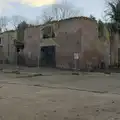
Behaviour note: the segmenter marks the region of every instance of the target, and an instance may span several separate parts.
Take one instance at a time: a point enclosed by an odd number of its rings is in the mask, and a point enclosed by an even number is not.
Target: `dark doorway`
[[[56,66],[55,53],[55,46],[48,46],[46,47],[42,47],[41,50],[41,63],[40,61],[41,65],[42,66],[51,67],[55,67]]]
[[[16,57],[15,55],[16,59],[15,57],[16,61],[16,64],[19,65],[25,65],[25,61],[23,53],[24,45],[24,43],[20,41],[14,40],[15,49]]]

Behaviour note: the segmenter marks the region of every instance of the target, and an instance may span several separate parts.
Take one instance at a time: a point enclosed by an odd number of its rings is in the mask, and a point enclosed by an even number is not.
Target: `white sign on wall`
[[[79,58],[79,53],[74,53],[74,59],[78,60]]]
[[[31,58],[31,52],[28,52],[28,57]]]

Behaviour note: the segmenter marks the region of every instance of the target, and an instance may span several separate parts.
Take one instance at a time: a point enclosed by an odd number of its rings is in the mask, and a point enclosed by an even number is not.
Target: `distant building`
[[[111,61],[110,61],[112,65],[117,64],[119,63],[120,65],[120,37],[118,33],[115,33],[113,37],[111,39],[111,51],[110,49],[111,53],[110,56],[111,54],[110,58],[111,56]]]
[[[105,57],[106,55],[109,56],[109,43],[106,42],[106,45],[105,41],[100,41],[98,38],[98,30],[97,26],[98,26],[96,21],[86,17],[77,17],[75,18],[71,18],[64,20],[51,22],[50,24],[42,25],[43,26],[30,27],[25,30],[24,37],[24,44],[25,42],[24,49],[24,53],[26,57],[26,64],[31,65],[35,65],[54,66],[61,68],[71,69],[74,68],[75,62],[74,58],[74,54],[77,53],[79,54],[79,60],[77,60],[77,66],[79,69],[83,69],[87,67],[88,63],[89,64],[96,67],[100,64],[101,60],[107,59],[104,61],[108,63],[105,64],[109,64],[109,57]],[[108,48],[106,53],[106,46]]]
[[[14,40],[17,39],[17,32],[12,30],[11,31],[7,31],[2,33],[0,33],[0,45],[1,47],[0,52],[1,54],[0,55],[3,57],[0,57],[0,60],[5,60],[9,62],[10,63],[14,63],[15,61],[15,51]]]

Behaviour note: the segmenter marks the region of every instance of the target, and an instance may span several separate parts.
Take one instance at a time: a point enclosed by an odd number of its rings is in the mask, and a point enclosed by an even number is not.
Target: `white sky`
[[[10,4],[12,2],[18,2],[23,4],[27,4],[33,6],[39,6],[51,4],[55,3],[56,0],[0,0],[0,13],[1,13],[3,9],[9,9],[11,7]]]
[[[56,2],[58,3],[65,0],[0,0],[0,16],[4,15],[9,16],[11,16],[15,14],[21,15],[27,17],[28,17],[28,16],[33,18],[34,15],[39,16],[40,14],[39,12],[38,14],[37,8],[41,8],[39,7],[42,6],[55,3]],[[82,15],[85,14],[83,15],[89,16],[91,14],[97,18],[102,18],[104,17],[105,3],[106,0],[66,0],[71,3],[81,11]],[[37,9],[36,12],[35,9]],[[40,10],[39,10],[40,12],[42,11]]]
[[[55,0],[18,0],[22,2],[20,3],[24,3],[29,4],[35,6],[40,6],[44,5],[51,4],[55,3]]]

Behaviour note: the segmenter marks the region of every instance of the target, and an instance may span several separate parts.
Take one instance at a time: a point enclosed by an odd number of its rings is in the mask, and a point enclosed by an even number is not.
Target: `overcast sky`
[[[52,4],[56,2],[60,2],[62,0],[0,0],[0,15],[5,15],[9,16],[17,14],[17,15],[21,15],[29,18],[34,18],[35,16],[39,16],[41,13],[43,7],[41,6]],[[91,14],[96,17],[98,18],[102,18],[103,16],[104,11],[105,7],[105,3],[104,1],[106,0],[68,0],[68,2],[70,2],[81,11],[82,15],[90,16],[89,15]]]

